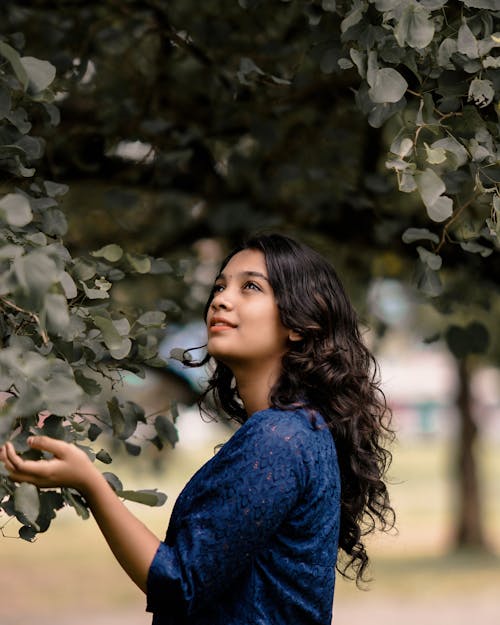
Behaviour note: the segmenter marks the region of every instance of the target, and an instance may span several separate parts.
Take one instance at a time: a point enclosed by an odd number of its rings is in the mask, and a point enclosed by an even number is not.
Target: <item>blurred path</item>
[[[337,602],[335,613],[334,625],[363,625],[368,622],[372,625],[443,625],[470,625],[477,622],[483,625],[498,625],[500,621],[500,603],[497,598],[491,595],[480,596],[476,595],[470,597],[452,598],[439,598],[416,600],[371,600],[366,596],[357,601]],[[50,615],[38,616],[28,622],[25,615],[20,621],[13,617],[1,621],[1,625],[28,625],[34,621],[39,625],[112,625],[151,625],[151,616],[143,612],[143,606],[135,605],[123,610],[110,612],[88,613],[82,608],[82,614],[57,613]]]

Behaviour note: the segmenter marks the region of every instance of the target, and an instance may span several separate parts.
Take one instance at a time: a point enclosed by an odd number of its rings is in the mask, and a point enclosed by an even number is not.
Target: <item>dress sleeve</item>
[[[166,611],[186,617],[211,602],[227,588],[229,583],[248,568],[255,554],[265,548],[301,495],[306,478],[301,435],[278,423],[263,421],[245,431],[245,425],[195,477],[186,489],[181,506],[182,510],[175,522],[174,537],[161,544],[151,565],[148,578],[148,611]]]

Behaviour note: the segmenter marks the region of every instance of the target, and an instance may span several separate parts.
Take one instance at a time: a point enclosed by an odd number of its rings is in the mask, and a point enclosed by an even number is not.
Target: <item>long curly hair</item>
[[[299,333],[303,340],[292,342],[282,359],[281,373],[270,394],[270,406],[281,409],[303,405],[318,411],[326,421],[335,441],[341,477],[341,502],[339,547],[341,551],[337,568],[342,575],[359,583],[365,581],[369,559],[363,538],[376,529],[387,530],[394,526],[395,516],[384,479],[392,457],[386,446],[393,438],[390,422],[390,412],[380,385],[376,360],[361,339],[357,315],[333,267],[319,254],[307,246],[281,234],[265,234],[252,237],[226,257],[221,266],[221,272],[235,254],[245,249],[259,250],[264,254],[270,284],[274,292],[283,325]],[[229,417],[242,424],[248,418],[237,392],[233,374],[227,365],[215,360],[215,367],[199,404],[209,413],[205,399],[212,397],[217,410],[223,409]],[[213,297],[213,292],[206,303],[205,319]],[[203,363],[211,361],[208,355]]]

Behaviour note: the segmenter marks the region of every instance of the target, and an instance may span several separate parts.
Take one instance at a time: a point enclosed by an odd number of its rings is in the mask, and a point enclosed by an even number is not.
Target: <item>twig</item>
[[[37,324],[39,328],[41,337],[45,346],[49,343],[49,338],[46,330],[42,328],[40,320],[38,316],[34,313],[26,310],[18,306],[12,302],[4,298],[0,298],[1,302],[16,311],[25,314]]]
[[[443,246],[447,236],[448,236],[448,230],[453,223],[460,217],[466,208],[468,208],[474,199],[474,196],[472,198],[460,207],[459,207],[455,213],[444,226],[443,229],[440,241],[437,247],[433,253],[438,254]]]

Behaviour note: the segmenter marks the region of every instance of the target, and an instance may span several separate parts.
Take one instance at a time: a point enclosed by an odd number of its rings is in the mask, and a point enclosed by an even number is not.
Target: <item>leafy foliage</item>
[[[95,398],[102,392],[101,381],[107,379],[118,385],[123,370],[142,376],[145,366],[164,366],[158,356],[155,329],[165,326],[166,314],[158,311],[140,311],[137,319],[127,316],[113,305],[110,295],[113,285],[129,274],[147,274],[156,265],[155,258],[126,252],[117,244],[110,244],[83,258],[73,258],[62,241],[67,229],[66,218],[58,202],[68,187],[37,176],[33,163],[43,155],[45,141],[31,134],[34,118],[40,123],[57,124],[55,68],[50,62],[20,55],[14,47],[0,40],[0,166],[4,174],[2,185],[5,192],[0,202],[0,389],[3,399],[0,416],[0,444],[11,439],[18,452],[27,457],[38,457],[39,453],[29,449],[26,441],[29,434],[44,434],[78,444],[93,458],[109,464],[111,457],[105,449],[95,454],[87,445],[105,431],[124,443],[134,433],[138,423],[147,421],[142,408],[132,402],[123,402],[115,395],[107,402],[107,410],[96,412],[92,408]],[[36,533],[47,529],[57,510],[65,504],[73,506],[81,517],[88,517],[87,505],[78,494],[68,489],[57,492],[39,492],[30,484],[15,485],[8,478],[0,476],[0,506],[7,514],[16,516],[22,524],[20,537],[31,540]],[[125,491],[120,487],[119,496],[151,505],[161,505],[166,498],[162,493]],[[167,417],[160,416],[152,438],[159,447],[165,439],[174,444],[173,426]]]
[[[500,230],[500,170],[498,166],[498,154],[500,146],[499,120],[500,60],[500,13],[495,2],[488,0],[466,0],[456,3],[434,0],[426,2],[375,0],[371,2],[355,2],[341,24],[342,41],[349,46],[349,55],[362,80],[357,93],[357,103],[368,116],[369,123],[377,127],[392,118],[397,118],[393,126],[398,131],[392,141],[386,166],[396,172],[399,190],[405,193],[418,193],[430,220],[436,224],[445,223],[437,240],[426,238],[434,243],[430,252],[418,248],[424,275],[421,284],[429,295],[439,295],[441,287],[437,273],[441,267],[440,252],[446,240],[451,239],[468,252],[488,256],[498,245]],[[450,229],[465,211],[469,211],[471,226],[466,233],[457,232],[451,238]]]

